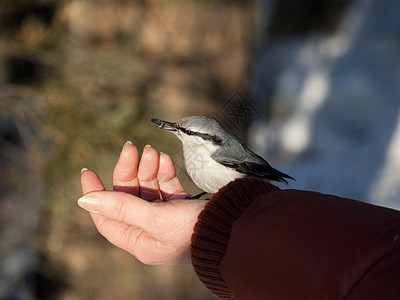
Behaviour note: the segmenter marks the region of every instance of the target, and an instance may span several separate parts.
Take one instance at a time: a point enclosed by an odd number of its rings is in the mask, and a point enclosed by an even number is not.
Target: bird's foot
[[[196,195],[191,197],[189,196],[188,196],[184,199],[198,199],[203,196],[207,194],[207,192],[202,192]]]

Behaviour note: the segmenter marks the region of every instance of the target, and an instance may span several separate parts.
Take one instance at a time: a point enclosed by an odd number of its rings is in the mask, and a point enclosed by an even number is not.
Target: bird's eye
[[[189,135],[193,134],[192,133],[192,131],[188,130],[185,132]]]

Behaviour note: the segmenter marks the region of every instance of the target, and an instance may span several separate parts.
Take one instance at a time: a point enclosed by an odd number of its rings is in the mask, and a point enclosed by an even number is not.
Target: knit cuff
[[[222,277],[219,271],[219,266],[225,253],[230,238],[232,225],[241,215],[253,201],[258,196],[265,193],[279,190],[279,188],[269,183],[263,179],[255,178],[238,179],[221,188],[219,192],[213,195],[210,201],[201,213],[195,226],[192,238],[191,249],[192,263],[199,278],[207,288],[217,296],[223,299],[235,299]]]

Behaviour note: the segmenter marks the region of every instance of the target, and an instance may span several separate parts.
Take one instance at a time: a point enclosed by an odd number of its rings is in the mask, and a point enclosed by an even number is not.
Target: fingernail
[[[89,169],[85,168],[82,168],[81,170],[81,174]]]
[[[125,142],[124,146],[126,145],[130,145],[128,144],[132,145],[133,144],[132,141],[129,140]]]
[[[150,144],[146,144],[148,145],[145,145],[143,150],[147,150],[145,149],[150,148],[152,147]]]
[[[99,201],[99,200],[98,196],[92,193],[88,193],[90,194],[85,195],[79,199],[78,200],[77,202],[80,207],[90,212],[97,213],[98,213]]]

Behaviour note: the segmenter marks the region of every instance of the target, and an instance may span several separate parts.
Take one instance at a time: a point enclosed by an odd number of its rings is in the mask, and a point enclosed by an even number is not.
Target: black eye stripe
[[[188,135],[198,136],[203,138],[205,140],[211,141],[213,144],[218,145],[222,145],[222,139],[221,139],[218,137],[217,136],[204,133],[196,132],[191,131],[179,126],[176,127],[176,128],[184,133]]]
[[[193,134],[192,131],[191,131],[179,126],[176,127],[176,128],[186,134],[191,135]]]

